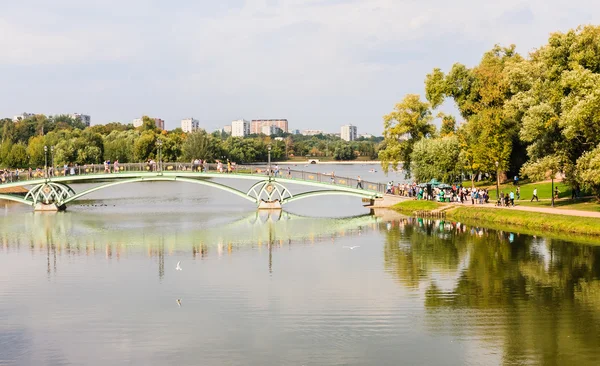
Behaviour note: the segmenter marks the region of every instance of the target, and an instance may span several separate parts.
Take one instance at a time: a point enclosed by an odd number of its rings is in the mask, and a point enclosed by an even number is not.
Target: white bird
[[[176,301],[179,307],[181,307],[181,299],[177,299]]]
[[[344,246],[343,248],[351,249],[352,250],[361,246]]]
[[[176,270],[180,271],[183,269],[180,267],[180,263],[181,263],[179,260],[176,266]]]

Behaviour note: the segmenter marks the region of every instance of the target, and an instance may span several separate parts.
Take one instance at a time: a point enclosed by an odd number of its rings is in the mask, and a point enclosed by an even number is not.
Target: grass
[[[521,200],[530,200],[532,197],[534,188],[538,188],[538,199],[546,199],[550,200],[552,197],[552,181],[543,181],[545,182],[528,183],[520,182],[521,196]],[[496,193],[496,186],[494,182],[475,182],[476,187],[481,188],[488,189],[491,201],[496,201],[497,198]],[[560,192],[559,194],[559,198],[571,198],[571,188],[559,181],[555,181],[553,186],[558,187]],[[501,184],[499,187],[500,192],[509,193],[516,190],[516,186],[511,183]],[[470,187],[472,182],[466,181],[462,183],[466,187]]]
[[[513,210],[505,210],[490,208],[458,207],[447,211],[447,218],[460,221],[471,220],[502,225],[513,225],[535,230],[569,233],[600,236],[600,219],[594,218],[539,213],[535,212],[528,212]]]
[[[407,212],[412,213],[416,211],[431,211],[435,210],[444,206],[445,205],[435,202],[431,201],[419,200],[410,200],[408,201],[404,201],[392,206],[392,209],[402,212]]]

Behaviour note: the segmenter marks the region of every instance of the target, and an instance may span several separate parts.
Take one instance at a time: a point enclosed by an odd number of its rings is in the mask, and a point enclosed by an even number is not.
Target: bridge
[[[206,164],[198,166],[187,163],[161,163],[157,164],[133,163],[121,164],[116,168],[112,167],[106,172],[103,165],[86,165],[66,170],[52,169],[31,174],[21,174],[11,182],[0,185],[0,189],[12,189],[23,187],[28,189],[27,194],[8,193],[0,194],[0,200],[14,201],[31,206],[37,211],[56,211],[66,209],[68,204],[94,192],[123,184],[156,181],[166,181],[196,184],[222,190],[252,202],[260,209],[281,209],[282,205],[295,201],[307,198],[328,195],[340,195],[353,196],[369,200],[373,200],[383,196],[385,184],[363,181],[359,182],[353,178],[340,177],[319,173],[294,170],[284,170],[277,172],[254,166],[237,166],[229,172],[225,172],[214,164]],[[216,181],[249,181],[250,187],[246,190],[239,190],[226,183]],[[77,192],[69,185],[82,182],[99,184],[96,186]],[[294,194],[289,189],[289,185],[298,185],[310,190]]]

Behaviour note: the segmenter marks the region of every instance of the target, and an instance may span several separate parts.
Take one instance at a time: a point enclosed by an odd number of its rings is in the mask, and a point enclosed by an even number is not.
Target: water
[[[597,364],[600,359],[600,246],[484,229],[455,223],[369,215],[356,198],[332,197],[293,202],[282,214],[257,213],[251,203],[196,185],[159,182],[125,185],[112,192],[99,191],[60,214],[35,214],[20,205],[5,204],[0,212],[0,365],[168,365],[392,365]],[[180,260],[183,271],[174,270]]]

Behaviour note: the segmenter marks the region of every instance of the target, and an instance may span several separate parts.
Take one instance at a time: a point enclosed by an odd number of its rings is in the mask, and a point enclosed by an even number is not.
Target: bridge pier
[[[280,210],[282,209],[281,202],[278,200],[268,202],[263,200],[261,200],[258,206],[259,211],[260,210]]]
[[[41,203],[37,203],[34,207],[34,211],[39,212],[55,212],[62,211],[66,210],[66,205],[64,205],[60,206],[54,203],[48,204]]]

